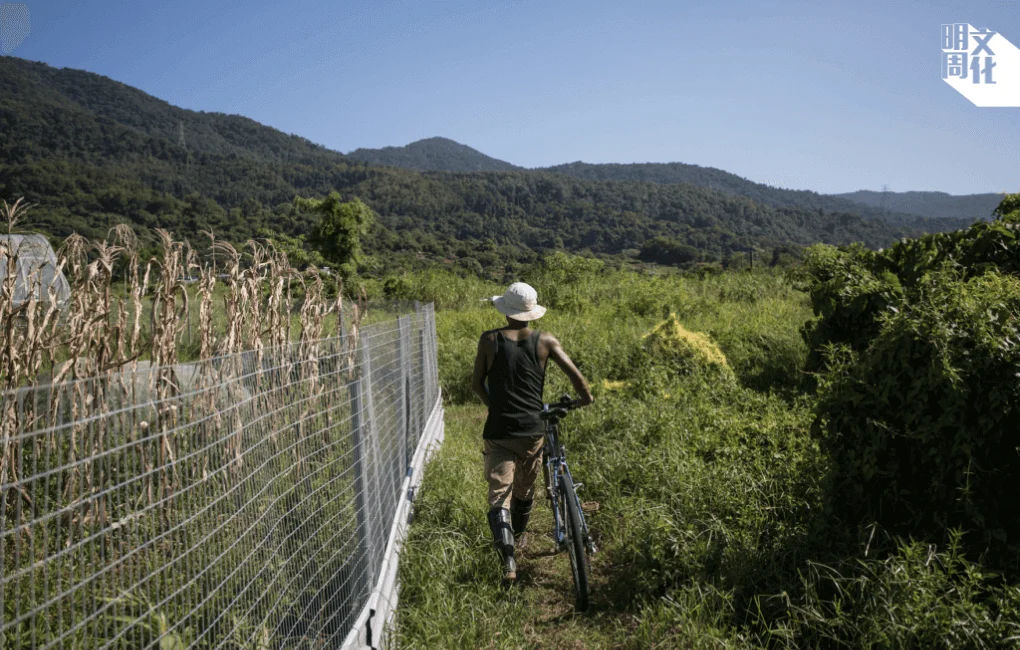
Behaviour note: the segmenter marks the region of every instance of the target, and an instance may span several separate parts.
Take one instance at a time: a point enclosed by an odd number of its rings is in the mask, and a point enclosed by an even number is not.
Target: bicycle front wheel
[[[586,548],[579,504],[572,482],[567,479],[566,475],[560,475],[559,488],[560,511],[565,515],[566,538],[565,542],[569,556],[576,595],[576,607],[578,611],[586,611],[589,601],[589,562]]]

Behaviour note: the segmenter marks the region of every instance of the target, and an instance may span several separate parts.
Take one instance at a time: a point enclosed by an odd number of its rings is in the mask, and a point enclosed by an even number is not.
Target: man
[[[542,463],[544,424],[540,417],[543,406],[543,392],[546,363],[550,358],[563,370],[580,396],[574,406],[585,406],[593,403],[593,397],[585,379],[564,351],[559,341],[550,334],[531,329],[530,323],[544,315],[546,308],[538,305],[536,289],[524,283],[514,283],[500,296],[492,297],[493,304],[506,318],[506,327],[483,333],[479,342],[473,373],[473,389],[489,409],[483,433],[485,471],[488,482],[488,518],[496,549],[502,557],[505,580],[516,580],[516,564],[514,556],[515,535],[521,536],[526,529],[534,497],[534,485]]]

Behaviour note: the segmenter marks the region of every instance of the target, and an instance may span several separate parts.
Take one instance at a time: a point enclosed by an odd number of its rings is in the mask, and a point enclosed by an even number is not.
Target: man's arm
[[[489,345],[489,335],[487,333],[482,335],[479,341],[473,370],[472,387],[474,391],[481,399],[487,408],[490,406],[485,384],[488,363],[486,350]]]
[[[563,349],[559,341],[552,335],[548,335],[549,354],[548,358],[553,360],[563,371],[567,376],[573,387],[580,397],[577,401],[577,406],[586,406],[594,403],[594,398],[584,377]]]

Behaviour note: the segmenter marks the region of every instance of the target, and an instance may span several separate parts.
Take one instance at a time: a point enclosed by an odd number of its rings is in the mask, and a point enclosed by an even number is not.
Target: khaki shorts
[[[522,500],[533,500],[535,491],[534,485],[541,468],[544,437],[526,437],[498,440],[483,440],[484,445],[483,452],[486,478],[488,482],[488,501],[490,508],[508,508],[512,496]]]

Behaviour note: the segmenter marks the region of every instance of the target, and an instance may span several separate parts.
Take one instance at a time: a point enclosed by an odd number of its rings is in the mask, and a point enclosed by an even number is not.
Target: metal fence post
[[[385,539],[380,537],[382,508],[381,469],[380,465],[381,455],[379,447],[379,432],[376,425],[372,384],[372,342],[370,336],[364,336],[362,340],[361,353],[362,377],[361,382],[361,398],[363,414],[364,432],[362,439],[367,445],[365,455],[370,456],[366,466],[368,473],[366,484],[370,490],[366,504],[369,509],[370,553],[385,544]],[[377,568],[374,554],[372,554],[373,582],[376,576],[374,572]]]
[[[426,323],[424,311],[421,315],[418,336],[419,340],[418,357],[418,370],[420,378],[419,402],[417,406],[418,420],[416,432],[419,437],[422,435],[428,418],[428,398],[427,393],[428,391],[426,357]]]
[[[427,339],[430,348],[429,353],[429,357],[430,363],[427,378],[430,389],[428,396],[427,409],[432,408],[438,396],[438,387],[436,384],[438,377],[438,353],[436,343],[435,314],[434,305],[430,303],[427,307],[429,331]]]
[[[410,468],[411,455],[408,446],[410,435],[410,410],[409,405],[410,391],[408,386],[409,376],[407,365],[407,351],[410,327],[409,315],[398,317],[398,361],[400,372],[400,406],[402,410],[398,421],[401,429],[401,442],[403,449],[403,468],[405,472]]]
[[[417,389],[414,394],[413,412],[414,420],[413,430],[415,435],[415,447],[423,432],[425,420],[424,409],[425,370],[424,365],[424,312],[421,304],[417,299],[414,303],[414,318],[412,322],[417,333],[418,345],[414,368]]]
[[[370,555],[369,551],[371,535],[367,504],[366,465],[363,450],[361,379],[352,379],[349,386],[351,417],[352,462],[355,498],[356,532],[356,541],[353,565],[356,576],[356,583],[353,592],[355,600],[359,607],[364,604],[363,598],[368,598],[371,566],[369,561]]]

